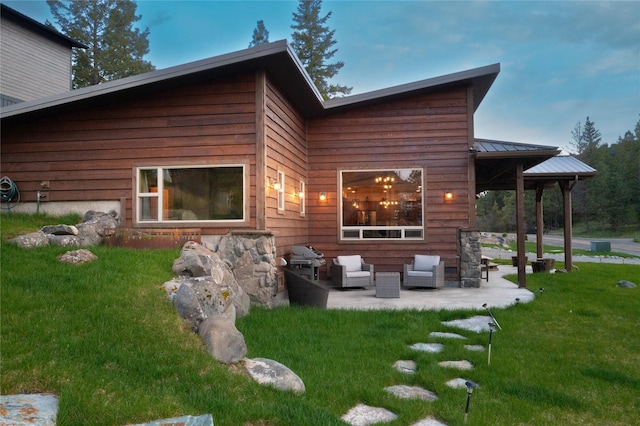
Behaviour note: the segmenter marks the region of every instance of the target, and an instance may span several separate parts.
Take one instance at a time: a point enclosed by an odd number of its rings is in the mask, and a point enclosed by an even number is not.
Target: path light
[[[542,287],[541,288],[540,286],[539,291],[541,294],[544,292],[544,288]]]
[[[492,335],[495,330],[496,325],[492,322],[488,322],[490,334],[489,332],[488,354],[488,365],[490,365],[491,359],[492,336]]]
[[[469,411],[470,399],[473,389],[477,388],[478,386],[477,384],[471,381],[467,381],[466,380],[465,385],[467,388],[467,396],[464,420],[465,425],[467,423],[468,411]]]
[[[485,308],[491,317],[493,321],[497,327],[497,328],[501,330],[501,327],[493,315],[488,307],[488,306],[486,303],[481,306],[484,308]]]

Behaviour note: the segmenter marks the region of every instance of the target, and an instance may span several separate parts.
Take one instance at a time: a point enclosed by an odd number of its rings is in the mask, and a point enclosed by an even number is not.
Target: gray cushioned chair
[[[444,288],[444,262],[440,260],[440,256],[419,255],[415,255],[412,263],[408,265],[404,264],[404,287]]]
[[[333,264],[331,267],[331,274],[332,280],[339,288],[354,287],[364,287],[373,286],[374,278],[374,266],[365,262],[360,255],[351,255],[349,256],[339,256],[333,259]]]

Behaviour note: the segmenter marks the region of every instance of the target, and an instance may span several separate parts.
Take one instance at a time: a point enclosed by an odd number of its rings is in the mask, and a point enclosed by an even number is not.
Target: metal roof
[[[581,177],[594,176],[597,170],[574,157],[566,155],[562,156],[553,157],[539,164],[524,171],[524,175],[525,179],[545,177],[561,177],[565,176],[572,177],[576,176]]]
[[[4,4],[0,4],[0,12],[3,19],[9,19],[19,24],[24,27],[28,28],[35,32],[40,34],[45,37],[67,46],[79,48],[88,48],[88,46],[61,33],[9,7]]]
[[[503,158],[509,156],[514,156],[521,157],[528,154],[539,155],[543,151],[552,151],[559,154],[558,147],[543,145],[528,144],[524,143],[503,141],[483,139],[475,139],[473,147],[478,158],[487,157],[499,157]]]
[[[499,72],[499,64],[425,80],[409,84],[347,97],[324,101],[295,53],[285,39],[250,48],[177,66],[112,81],[45,98],[30,101],[2,108],[0,116],[3,120],[10,118],[23,119],[31,118],[39,114],[46,114],[52,110],[71,112],[80,110],[87,106],[104,104],[111,101],[131,98],[150,93],[155,90],[163,90],[241,73],[264,69],[269,77],[304,116],[311,118],[336,112],[346,108],[384,102],[393,99],[446,89],[450,87],[472,85],[474,92],[474,107],[477,107],[486,94]]]

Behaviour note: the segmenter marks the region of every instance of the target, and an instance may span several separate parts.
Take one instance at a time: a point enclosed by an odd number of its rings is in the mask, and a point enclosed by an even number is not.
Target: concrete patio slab
[[[380,310],[397,310],[401,309],[422,310],[441,310],[446,309],[485,310],[482,305],[486,303],[491,308],[502,308],[518,303],[527,303],[534,299],[534,293],[526,289],[520,288],[515,284],[502,277],[508,274],[517,274],[517,268],[512,266],[500,265],[497,270],[490,273],[488,282],[483,280],[480,288],[453,288],[447,287],[439,289],[401,289],[399,298],[377,298],[375,294],[375,288],[334,289],[329,292],[327,303],[327,309]],[[529,273],[531,268],[527,267]]]

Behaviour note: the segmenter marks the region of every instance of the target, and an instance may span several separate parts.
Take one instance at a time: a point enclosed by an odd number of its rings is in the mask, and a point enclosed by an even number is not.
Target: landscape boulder
[[[58,257],[59,261],[76,265],[81,264],[95,260],[97,256],[88,250],[84,249],[80,249],[78,250],[70,251],[63,254]]]
[[[18,236],[10,240],[10,242],[16,244],[18,247],[28,249],[42,247],[49,245],[49,240],[45,234],[39,231],[37,232],[29,233]]]
[[[637,287],[636,284],[630,281],[624,280],[622,280],[617,282],[617,286],[619,287],[626,288],[635,288]]]
[[[243,335],[237,329],[233,320],[223,315],[210,316],[201,322],[198,331],[210,355],[218,361],[228,364],[234,364],[239,362],[246,356],[247,350]]]
[[[282,364],[272,360],[264,358],[256,358],[252,359],[246,358],[244,361],[245,367],[250,376],[257,382],[261,384],[270,386],[280,390],[292,391],[296,393],[304,393],[306,389],[304,384],[298,375]]]

